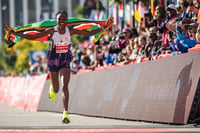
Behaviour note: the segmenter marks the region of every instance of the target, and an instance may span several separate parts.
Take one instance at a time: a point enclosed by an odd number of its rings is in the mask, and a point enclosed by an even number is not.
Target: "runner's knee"
[[[62,87],[63,92],[68,92],[68,84],[64,84]]]

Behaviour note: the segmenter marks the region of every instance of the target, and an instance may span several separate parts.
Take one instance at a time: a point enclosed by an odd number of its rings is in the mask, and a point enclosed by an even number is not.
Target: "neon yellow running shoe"
[[[48,92],[48,94],[50,101],[55,102],[57,97],[57,94],[53,91],[52,86],[51,84]]]
[[[65,123],[70,123],[70,118],[67,112],[65,110],[63,113],[63,117],[62,122]]]

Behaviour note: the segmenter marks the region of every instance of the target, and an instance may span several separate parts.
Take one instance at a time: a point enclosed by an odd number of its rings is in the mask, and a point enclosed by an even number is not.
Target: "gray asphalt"
[[[165,124],[148,122],[140,121],[132,121],[113,119],[92,117],[74,114],[70,114],[71,119],[71,123],[67,124],[63,124],[61,121],[62,117],[62,113],[49,112],[45,112],[27,111],[22,109],[18,109],[2,103],[0,103],[0,129],[63,129],[67,128],[76,129],[101,128],[124,128],[137,129],[142,128],[140,129],[149,128],[171,129],[176,130],[190,132],[200,132],[200,128],[195,126],[191,124],[185,125],[179,125]]]

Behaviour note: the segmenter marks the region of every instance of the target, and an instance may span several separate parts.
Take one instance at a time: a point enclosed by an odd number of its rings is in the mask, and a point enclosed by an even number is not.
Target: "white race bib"
[[[56,53],[67,53],[69,48],[69,44],[68,44],[64,42],[60,42],[54,46],[56,46]]]

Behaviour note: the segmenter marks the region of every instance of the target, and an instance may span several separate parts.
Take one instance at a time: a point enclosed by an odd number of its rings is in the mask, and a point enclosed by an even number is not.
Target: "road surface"
[[[62,117],[62,113],[49,112],[45,112],[27,111],[20,109],[18,109],[2,103],[0,103],[0,133],[10,133],[17,132],[21,133],[26,132],[35,133],[44,132],[48,133],[53,132],[104,132],[108,133],[111,132],[152,132],[161,132],[159,133],[166,132],[185,132],[189,133],[194,132],[198,132],[200,133],[200,128],[195,126],[191,124],[185,125],[180,125],[164,124],[147,122],[137,121],[132,121],[113,119],[86,116],[74,114],[70,114],[71,119],[71,123],[67,124],[63,124],[61,121]]]

